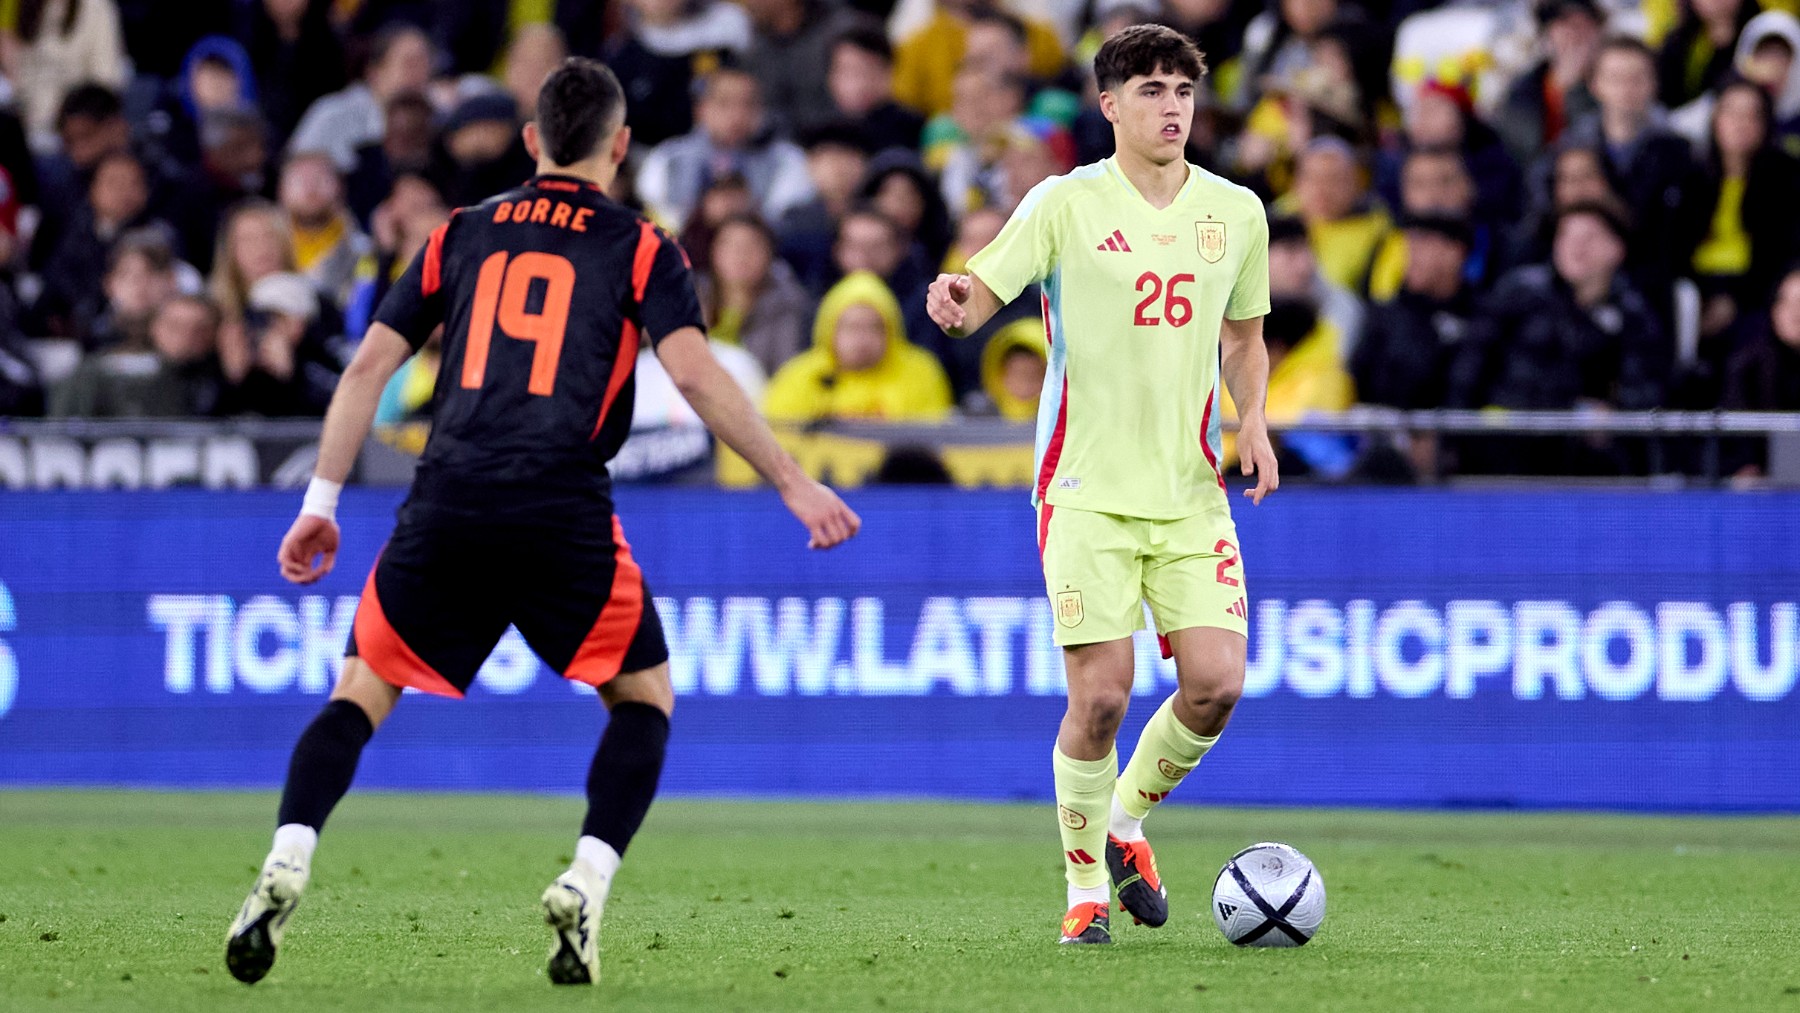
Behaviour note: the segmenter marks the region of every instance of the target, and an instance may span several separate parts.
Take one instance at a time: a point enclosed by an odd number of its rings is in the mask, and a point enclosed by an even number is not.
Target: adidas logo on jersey
[[[1132,252],[1132,249],[1120,231],[1115,229],[1111,235],[1104,241],[1096,246],[1096,250],[1120,252]]]

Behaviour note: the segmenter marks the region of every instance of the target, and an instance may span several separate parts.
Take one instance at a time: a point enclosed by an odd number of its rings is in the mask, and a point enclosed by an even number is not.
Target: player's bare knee
[[[1109,687],[1084,693],[1079,700],[1071,699],[1070,710],[1081,726],[1095,739],[1109,739],[1115,736],[1118,728],[1122,722],[1129,704],[1129,689],[1120,689]]]
[[[378,729],[392,711],[401,693],[401,689],[381,679],[361,658],[346,658],[341,674],[328,698],[333,700],[344,699],[357,704],[367,716],[372,728]]]
[[[599,686],[599,693],[604,706],[609,710],[625,702],[640,703],[655,707],[668,716],[672,716],[675,700],[667,663],[648,669],[622,674]]]

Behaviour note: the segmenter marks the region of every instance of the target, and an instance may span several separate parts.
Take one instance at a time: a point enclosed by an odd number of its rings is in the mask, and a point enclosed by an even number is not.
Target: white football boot
[[[585,862],[577,860],[544,891],[542,899],[545,920],[554,934],[548,965],[548,975],[553,984],[597,984],[600,977],[598,941],[602,911],[610,889],[610,881],[597,873]]]
[[[305,860],[299,853],[270,853],[264,864],[255,887],[244,902],[229,932],[226,959],[229,972],[240,981],[252,984],[262,979],[272,967],[285,925],[298,903],[308,881],[309,873]]]

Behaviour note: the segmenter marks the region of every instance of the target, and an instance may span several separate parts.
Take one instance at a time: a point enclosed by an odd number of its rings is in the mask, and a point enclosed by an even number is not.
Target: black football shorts
[[[662,626],[616,515],[609,526],[579,533],[517,525],[402,519],[370,573],[353,624],[346,655],[363,659],[385,682],[442,695],[461,697],[509,625],[516,626],[530,647],[550,667],[568,679],[599,686],[621,673],[649,669],[669,658]]]

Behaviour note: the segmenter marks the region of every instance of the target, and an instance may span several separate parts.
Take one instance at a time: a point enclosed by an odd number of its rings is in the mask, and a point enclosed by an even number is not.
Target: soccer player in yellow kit
[[[1038,417],[1036,490],[1039,546],[1067,674],[1068,704],[1052,759],[1069,895],[1061,943],[1109,943],[1109,873],[1125,910],[1146,926],[1167,920],[1167,896],[1140,824],[1213,747],[1242,691],[1246,656],[1247,612],[1240,553],[1220,467],[1219,381],[1222,376],[1239,408],[1241,469],[1258,483],[1246,493],[1257,504],[1279,484],[1263,412],[1269,370],[1261,323],[1269,308],[1267,215],[1256,195],[1184,161],[1202,56],[1190,41],[1166,27],[1139,24],[1109,39],[1094,58],[1102,111],[1114,127],[1116,155],[1033,187],[996,239],[969,261],[969,275],[940,275],[926,297],[931,318],[953,336],[974,331],[1031,283],[1040,282],[1051,361]],[[1151,718],[1122,774],[1114,744],[1135,675],[1132,637],[1148,601],[1180,685]]]

